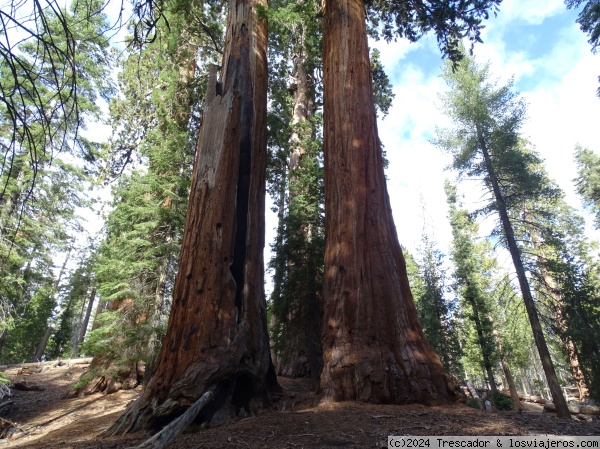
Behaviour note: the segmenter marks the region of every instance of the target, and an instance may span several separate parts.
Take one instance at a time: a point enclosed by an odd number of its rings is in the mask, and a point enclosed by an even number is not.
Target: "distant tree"
[[[445,187],[448,202],[450,209],[449,216],[453,234],[452,251],[452,257],[456,270],[456,289],[460,296],[463,303],[463,315],[474,323],[474,327],[481,356],[481,364],[485,371],[492,392],[498,391],[494,376],[495,367],[498,360],[498,353],[496,343],[493,336],[493,327],[491,319],[493,306],[485,290],[485,277],[487,273],[484,271],[485,263],[481,248],[477,248],[475,241],[477,234],[477,226],[473,221],[466,210],[460,208],[456,195],[455,187],[447,183]]]
[[[539,172],[535,170],[536,159],[533,153],[522,150],[523,142],[519,136],[520,127],[525,117],[525,106],[522,100],[511,91],[512,82],[499,86],[490,79],[489,66],[478,66],[472,58],[465,57],[456,68],[446,64],[443,76],[452,89],[444,97],[444,110],[456,125],[451,129],[439,132],[437,142],[440,147],[452,153],[454,158],[454,167],[462,174],[482,178],[485,187],[492,197],[489,205],[481,212],[498,214],[502,238],[511,255],[536,343],[558,416],[570,420],[570,414],[555,371],[523,262],[522,251],[516,239],[513,223],[509,214],[510,210],[526,196],[552,196],[553,192]]]
[[[101,34],[107,27],[106,16],[102,14],[96,1],[75,2],[68,10],[53,7],[44,8],[43,3],[33,5],[34,16],[15,15],[23,3],[1,13],[4,34],[0,34],[0,43],[5,44],[16,36],[22,36],[18,44],[0,48],[4,63],[0,65],[0,145],[4,153],[0,168],[0,280],[2,300],[9,317],[0,330],[0,346],[3,350],[3,357],[21,361],[41,356],[51,332],[50,327],[58,300],[59,288],[52,260],[56,253],[67,251],[74,234],[81,234],[82,230],[76,218],[76,209],[87,204],[84,191],[91,181],[89,175],[95,169],[101,152],[100,145],[84,137],[79,131],[100,118],[101,112],[96,100],[101,97],[108,98],[114,91],[110,75],[111,63],[108,40]],[[73,87],[73,78],[77,78],[77,89]]]
[[[270,299],[271,326],[274,360],[278,374],[297,377],[311,375],[314,387],[318,388],[322,362],[321,338],[323,259],[323,183],[320,133],[322,116],[317,111],[321,97],[319,80],[321,36],[320,25],[316,17],[319,6],[313,1],[290,2],[280,1],[269,4],[269,67],[270,77],[269,90],[268,143],[269,153],[267,182],[270,194],[276,199],[279,221],[273,256],[269,264],[273,272],[274,287]]]
[[[596,218],[596,228],[600,228],[600,156],[589,149],[578,146],[575,150],[575,158],[578,168],[578,176],[575,181],[577,190],[583,199],[586,206],[590,207]]]
[[[593,306],[597,299],[596,281],[597,277],[596,263],[591,255],[593,251],[584,234],[584,221],[565,202],[561,191],[559,196],[551,198],[537,198],[528,203],[523,204],[521,213],[514,219],[516,233],[524,249],[524,258],[526,267],[531,274],[533,286],[538,297],[538,304],[542,305],[549,326],[553,331],[559,347],[565,355],[574,381],[578,389],[581,401],[587,399],[592,391],[595,397],[598,393],[594,380],[599,358],[598,346],[594,343],[598,338],[594,323],[598,321],[600,309]]]
[[[449,300],[447,296],[448,291],[446,271],[443,265],[443,254],[436,248],[435,243],[424,228],[421,243],[417,253],[419,260],[417,276],[418,276],[418,283],[415,287],[411,281],[411,288],[424,334],[439,355],[446,371],[458,378],[462,378],[464,372],[460,362],[461,351],[456,326],[455,316],[457,305],[454,300]],[[411,278],[416,281],[414,273]],[[407,259],[407,271],[409,263]],[[411,277],[409,273],[409,282]]]
[[[569,0],[565,0],[565,3],[568,9],[578,8],[585,3],[578,16],[577,23],[579,24],[582,31],[588,34],[589,42],[592,47],[592,52],[596,52],[600,43],[600,4],[595,0]],[[597,95],[600,96],[600,87],[597,92]]]

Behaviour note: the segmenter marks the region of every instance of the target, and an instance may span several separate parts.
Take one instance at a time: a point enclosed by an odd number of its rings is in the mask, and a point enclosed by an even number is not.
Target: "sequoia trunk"
[[[393,220],[387,190],[377,129],[363,4],[362,0],[324,0],[324,137],[326,228],[323,337],[324,365],[321,384],[325,397],[335,400],[360,400],[379,403],[434,403],[448,400],[453,394],[439,358],[423,335],[407,278],[406,267]]]
[[[174,287],[172,307],[167,331],[152,377],[140,398],[129,406],[106,434],[116,434],[161,427],[181,414],[209,389],[214,389],[214,399],[203,408],[196,419],[197,424],[216,425],[242,409],[251,414],[268,399],[268,386],[277,387],[270,363],[263,276],[266,127],[266,21],[257,17],[256,8],[265,4],[258,0],[230,0],[226,40],[220,83],[216,78],[216,67],[211,71],[199,138],[178,272]]]

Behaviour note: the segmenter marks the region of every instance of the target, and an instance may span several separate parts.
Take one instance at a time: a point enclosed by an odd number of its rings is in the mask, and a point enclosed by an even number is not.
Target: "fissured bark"
[[[323,338],[324,362],[321,384],[324,395],[335,400],[360,400],[379,403],[436,403],[445,401],[453,396],[453,389],[437,355],[423,335],[408,282],[405,263],[395,228],[388,196],[377,129],[363,4],[362,0],[324,0],[324,126],[326,233]]]
[[[206,391],[214,387],[214,399],[203,408],[196,419],[196,424],[217,425],[235,413],[252,413],[269,399],[268,388],[277,386],[270,360],[266,320],[263,261],[266,136],[266,21],[257,16],[257,7],[266,3],[262,0],[230,0],[224,58],[219,83],[216,78],[216,67],[211,73],[199,139],[178,272],[174,287],[173,302],[166,335],[152,377],[140,398],[129,406],[108,431],[107,435],[159,428],[180,415]]]

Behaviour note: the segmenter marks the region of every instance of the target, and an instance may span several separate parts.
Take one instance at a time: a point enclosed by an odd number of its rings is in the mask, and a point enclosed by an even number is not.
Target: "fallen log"
[[[581,405],[580,408],[580,413],[584,415],[600,415],[600,406],[588,405]]]

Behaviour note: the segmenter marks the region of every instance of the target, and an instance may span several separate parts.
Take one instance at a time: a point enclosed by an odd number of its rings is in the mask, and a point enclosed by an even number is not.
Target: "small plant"
[[[0,371],[0,384],[5,384],[7,385],[11,383],[11,381],[7,378],[6,377],[4,373]]]
[[[475,399],[471,397],[467,397],[466,401],[466,405],[473,408],[480,409],[480,407],[479,402]]]
[[[506,396],[498,391],[492,392],[492,401],[494,405],[498,410],[505,411],[512,410],[513,408],[512,399]]]

